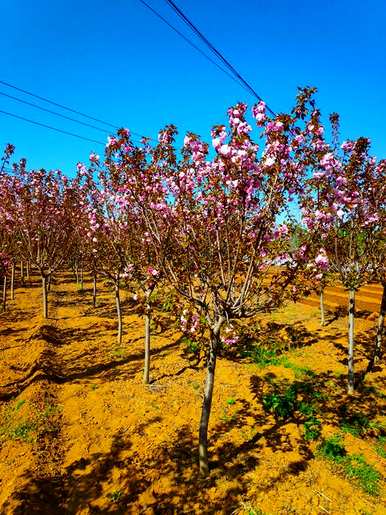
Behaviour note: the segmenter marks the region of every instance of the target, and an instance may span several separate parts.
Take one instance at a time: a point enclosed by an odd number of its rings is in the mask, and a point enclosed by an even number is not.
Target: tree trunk
[[[15,282],[15,265],[13,261],[11,268],[11,277],[10,290],[10,294],[11,300],[14,300],[15,298],[14,284]]]
[[[215,329],[211,331],[209,353],[206,366],[206,377],[204,389],[204,393],[199,430],[199,470],[201,476],[207,476],[209,472],[208,457],[208,426],[210,417],[214,384],[216,363],[222,320],[217,325]]]
[[[52,277],[53,276],[49,275],[47,281],[47,292],[50,292],[51,290],[51,285]]]
[[[48,292],[47,277],[46,275],[42,275],[42,298],[43,312],[43,316],[46,320],[48,317]]]
[[[145,316],[144,314],[145,322],[145,346],[144,369],[144,373],[143,380],[144,384],[149,384],[150,378],[150,336],[151,310],[150,302],[149,301],[151,292],[146,291],[146,295]]]
[[[120,288],[119,279],[117,279],[115,283],[115,297],[117,313],[118,325],[118,329],[117,340],[118,346],[121,346],[122,342],[122,312],[121,307],[120,292]]]
[[[320,290],[320,322],[321,326],[324,326],[325,324],[325,315],[324,296],[324,289],[323,286]]]
[[[376,343],[374,357],[375,364],[380,359],[382,352],[382,343],[384,327],[384,323],[386,312],[386,282],[383,286],[383,292],[382,297],[379,314],[377,331],[376,338]]]
[[[7,278],[6,274],[4,274],[3,281],[3,297],[2,301],[3,311],[4,313],[6,311],[7,299]]]
[[[22,286],[25,286],[24,268],[24,263],[22,259],[20,262],[20,278]]]
[[[354,333],[355,311],[355,290],[351,289],[349,292],[349,297],[348,320],[348,393],[351,394],[354,392],[355,381],[354,368]]]
[[[78,265],[76,261],[75,265],[75,269],[74,267],[76,282],[78,288],[79,283],[79,280]]]
[[[83,292],[84,288],[84,275],[83,266],[81,266],[80,277],[80,291]]]
[[[27,261],[26,266],[26,274],[28,283],[30,284],[30,265],[29,261]]]
[[[95,309],[96,305],[97,289],[97,276],[95,272],[93,274],[93,306]]]

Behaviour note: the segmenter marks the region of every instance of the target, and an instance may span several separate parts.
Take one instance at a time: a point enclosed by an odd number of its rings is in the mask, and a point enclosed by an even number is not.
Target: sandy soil
[[[124,342],[119,349],[116,344],[116,325],[113,299],[107,287],[103,287],[96,310],[91,307],[91,285],[87,282],[85,292],[79,292],[70,276],[66,275],[54,284],[50,296],[51,318],[45,322],[40,316],[40,291],[37,284],[16,290],[16,298],[0,319],[0,514],[62,514],[125,513],[164,514],[201,513],[290,514],[386,514],[382,484],[378,497],[365,493],[355,478],[348,478],[337,465],[322,457],[318,451],[321,440],[342,430],[342,421],[351,413],[360,413],[371,423],[363,436],[342,432],[345,447],[350,454],[361,454],[380,474],[384,473],[386,461],[375,450],[384,423],[386,390],[384,366],[378,366],[368,374],[352,399],[346,396],[346,320],[344,312],[345,294],[341,288],[330,288],[327,293],[328,325],[321,329],[318,319],[318,298],[312,297],[243,326],[243,332],[260,342],[269,341],[285,352],[280,363],[258,366],[247,357],[219,358],[210,427],[211,475],[203,481],[198,478],[196,448],[204,370],[182,342],[172,313],[160,313],[162,324],[154,328],[152,340],[152,384],[142,385],[143,322],[128,299],[124,303]],[[263,395],[278,389],[282,391],[295,383],[304,398],[313,394],[322,435],[315,442],[304,439],[304,417],[298,413],[284,420],[265,410],[262,401]],[[372,284],[361,291],[358,304],[356,363],[358,374],[365,369],[371,349],[375,316],[380,296],[380,288]]]

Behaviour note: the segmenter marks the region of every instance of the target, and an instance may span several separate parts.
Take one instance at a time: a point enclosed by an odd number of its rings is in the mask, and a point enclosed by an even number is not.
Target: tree
[[[301,179],[304,167],[297,159],[303,139],[301,127],[295,124],[308,115],[307,104],[309,93],[304,94],[301,111],[271,119],[267,117],[263,101],[253,108],[253,112],[258,124],[264,127],[265,146],[261,158],[258,157],[258,145],[252,141],[249,135],[252,129],[245,119],[246,104],[238,104],[228,111],[230,127],[229,135],[224,125],[215,127],[212,132],[212,140],[216,155],[210,160],[207,145],[190,132],[185,138],[181,161],[177,161],[176,153],[173,147],[175,128],[169,125],[161,134],[159,150],[152,154],[147,165],[133,166],[126,187],[127,197],[134,203],[146,226],[158,267],[166,279],[189,304],[205,326],[207,334],[206,357],[206,376],[199,434],[199,454],[200,472],[205,476],[208,472],[207,436],[218,352],[237,341],[231,333],[231,320],[248,317],[276,308],[288,298],[301,296],[301,285],[294,285],[295,278],[306,268],[306,249],[294,248],[290,227],[278,221],[301,188]],[[126,159],[123,151],[119,161],[125,166]]]
[[[42,284],[42,301],[44,318],[48,318],[48,293],[47,288],[49,279],[68,257],[73,243],[73,227],[76,222],[76,195],[71,183],[60,171],[26,171],[26,160],[21,160],[19,164],[14,166],[15,174],[9,177],[8,187],[8,193],[3,206],[9,226],[22,257],[36,266],[41,276]]]
[[[355,383],[354,367],[355,317],[355,303],[356,291],[371,278],[372,268],[371,257],[374,253],[380,225],[379,206],[376,201],[377,189],[382,187],[375,160],[369,154],[370,141],[365,138],[360,138],[356,141],[347,141],[342,144],[342,154],[321,140],[320,149],[317,155],[318,161],[314,166],[313,176],[308,180],[308,194],[303,197],[303,216],[307,227],[318,240],[325,242],[316,259],[322,267],[338,274],[342,283],[349,293],[348,310],[348,392],[353,394]],[[313,120],[313,128],[319,128],[319,113],[316,113]]]

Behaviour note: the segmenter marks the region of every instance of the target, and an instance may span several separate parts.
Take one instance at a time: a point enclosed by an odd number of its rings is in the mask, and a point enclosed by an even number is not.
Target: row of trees
[[[151,298],[156,287],[171,288],[179,298],[183,330],[192,334],[205,334],[206,375],[199,433],[199,457],[201,474],[208,474],[207,438],[217,356],[238,344],[232,321],[275,309],[288,299],[296,300],[310,292],[310,284],[318,282],[321,292],[332,276],[339,277],[349,292],[348,375],[349,394],[354,390],[354,335],[355,291],[366,282],[376,280],[383,284],[384,291],[374,356],[380,356],[386,301],[386,162],[370,157],[368,140],[363,138],[338,145],[338,118],[331,116],[332,142],[327,142],[311,89],[301,89],[292,112],[270,118],[262,101],[253,107],[252,115],[260,131],[261,148],[251,137],[252,128],[247,119],[247,105],[240,103],[228,110],[229,126],[215,126],[212,131],[212,149],[195,134],[187,133],[181,151],[175,149],[176,127],[168,126],[159,133],[159,143],[152,147],[146,139],[139,145],[134,145],[126,128],[109,138],[103,159],[93,152],[88,165],[78,164],[75,178],[69,179],[58,171],[27,171],[25,159],[13,165],[13,174],[0,173],[0,272],[6,281],[6,269],[18,260],[32,265],[39,271],[42,282],[43,315],[48,318],[47,291],[51,276],[70,262],[77,268],[90,270],[94,278],[93,301],[95,306],[97,276],[105,276],[113,286],[118,318],[118,344],[122,342],[121,287],[126,285],[143,308],[145,327],[145,351],[144,382],[149,383]],[[9,162],[15,149],[8,144],[3,160],[3,169]]]

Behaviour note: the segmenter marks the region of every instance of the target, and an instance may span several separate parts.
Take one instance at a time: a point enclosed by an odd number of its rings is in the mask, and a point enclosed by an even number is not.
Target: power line
[[[230,78],[239,84],[239,81],[232,75],[209,56],[199,47],[194,43],[187,37],[178,29],[174,26],[164,17],[151,6],[144,0],[138,0],[146,7],[156,16],[160,19],[170,28],[175,32],[197,51],[200,53],[208,60],[218,68]]]
[[[116,131],[119,126],[110,122],[97,118],[72,108],[58,102],[56,102],[45,97],[38,95],[27,90],[21,88],[15,85],[2,80],[0,80],[0,84],[21,92],[25,94],[33,97],[50,104],[73,113],[86,118],[110,127]],[[140,134],[133,131],[129,131],[134,135],[140,138],[144,136]],[[147,138],[154,141],[157,140],[151,138]]]
[[[1,95],[16,101],[33,107],[35,108],[49,113],[74,122],[80,124],[84,126],[89,127],[102,132],[106,135],[106,129],[103,129],[92,124],[90,124],[62,114],[52,110],[42,107],[35,103],[27,101],[0,91],[0,95]]]
[[[221,61],[234,75],[253,96],[259,101],[263,101],[263,99],[247,81],[227,59],[223,55],[193,23],[183,12],[175,3],[173,0],[165,0],[167,3],[179,17],[205,44]],[[266,106],[267,110],[271,115],[276,116],[275,112],[268,106]]]
[[[93,139],[68,131],[49,125],[40,122],[6,111],[0,109],[0,113],[28,122],[32,124],[46,128],[64,134],[79,138],[80,139],[102,145],[106,145],[103,142]]]

